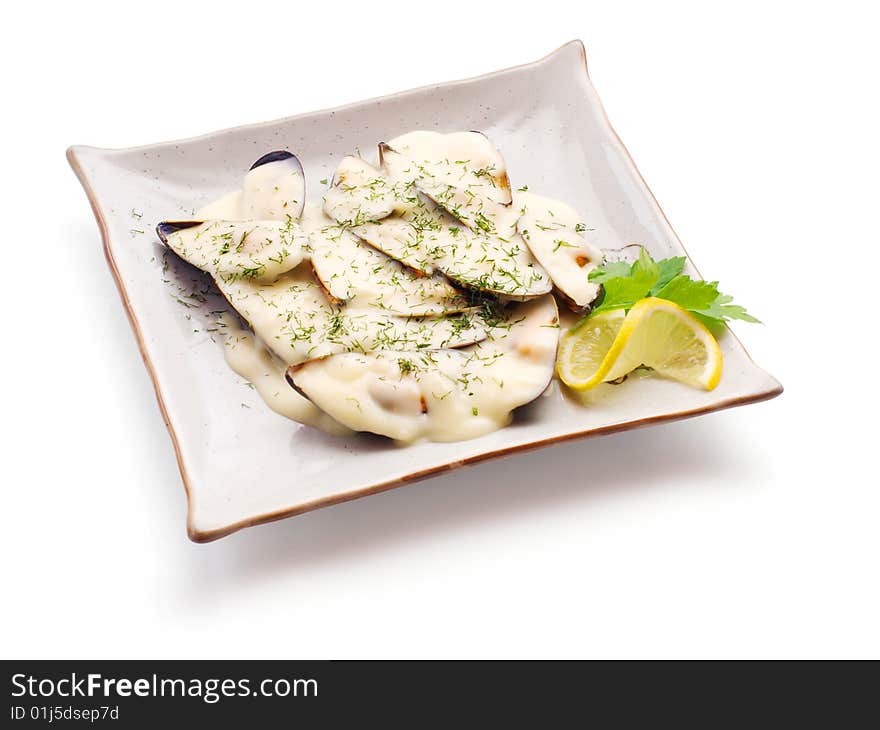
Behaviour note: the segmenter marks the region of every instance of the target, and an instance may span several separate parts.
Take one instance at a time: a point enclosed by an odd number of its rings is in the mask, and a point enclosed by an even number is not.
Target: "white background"
[[[0,654],[12,657],[880,657],[877,300],[880,53],[868,3],[733,3],[655,3],[512,2],[374,3],[213,3],[198,11],[181,2],[28,4],[4,17],[2,145],[3,255],[3,507]],[[754,358],[787,386],[778,400],[708,417],[521,455],[199,545],[187,542],[184,493],[154,396],[101,251],[98,229],[63,152],[73,142],[112,147],[148,143],[296,113],[535,60],[575,36],[585,40],[592,77],[615,126],[700,269],[767,323],[735,327]]]

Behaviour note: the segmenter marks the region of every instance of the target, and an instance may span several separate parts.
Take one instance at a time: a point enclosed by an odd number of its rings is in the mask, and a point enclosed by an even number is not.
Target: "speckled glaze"
[[[377,142],[413,129],[482,130],[498,145],[506,158],[514,187],[524,186],[572,204],[592,230],[591,241],[604,248],[616,248],[633,241],[643,242],[656,258],[684,254],[683,248],[606,117],[588,76],[583,45],[574,40],[537,62],[472,79],[432,86],[319,112],[217,132],[197,138],[121,150],[77,146],[68,149],[68,159],[85,188],[100,228],[107,258],[155,386],[159,404],[171,435],[188,498],[188,533],[194,541],[209,541],[246,527],[402,485],[459,466],[572,438],[619,431],[771,398],[783,391],[779,383],[755,365],[731,332],[720,338],[726,366],[720,386],[710,394],[656,378],[630,379],[624,387],[602,386],[583,403],[562,391],[556,381],[539,401],[519,411],[513,426],[472,441],[422,444],[401,449],[372,436],[333,437],[278,417],[225,364],[221,344],[209,332],[225,303],[210,293],[207,280],[166,253],[153,232],[157,221],[191,217],[195,209],[239,185],[241,174],[266,151],[289,148],[303,161],[310,200],[322,196],[321,179],[331,178],[338,159],[356,149],[373,150]],[[193,291],[208,291],[205,303],[185,296]]]

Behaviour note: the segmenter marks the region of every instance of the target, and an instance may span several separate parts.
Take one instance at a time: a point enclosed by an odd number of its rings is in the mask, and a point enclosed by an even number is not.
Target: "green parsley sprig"
[[[638,259],[632,264],[625,262],[610,262],[589,272],[589,280],[602,285],[603,293],[598,303],[578,325],[595,314],[616,309],[629,309],[644,297],[656,297],[668,300],[691,312],[712,329],[719,329],[724,321],[735,319],[756,323],[760,322],[741,306],[732,303],[733,298],[718,291],[718,282],[695,280],[682,273],[685,262],[685,257],[675,257],[655,261],[642,246]]]

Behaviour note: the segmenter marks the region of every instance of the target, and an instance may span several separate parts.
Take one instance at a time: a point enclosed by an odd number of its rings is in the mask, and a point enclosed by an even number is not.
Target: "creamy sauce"
[[[308,362],[290,369],[289,374],[298,389],[336,420],[356,431],[367,431],[387,436],[405,444],[421,440],[450,441],[473,438],[503,427],[509,423],[513,409],[535,400],[548,387],[553,375],[558,339],[558,312],[552,295],[514,306],[504,327],[497,327],[488,340],[467,349],[424,352],[384,351],[366,355],[351,353]]]
[[[253,168],[245,175],[242,190],[232,192],[205,206],[196,213],[196,217],[201,220],[222,219],[235,220],[286,221],[299,218],[302,213],[305,202],[305,182],[302,168],[298,159],[292,155],[285,158],[259,165]]]
[[[217,286],[231,304],[250,325],[263,342],[283,361],[291,366],[307,360],[345,352],[370,352],[380,349],[431,349],[465,346],[486,338],[486,326],[479,313],[436,317],[404,317],[386,313],[376,308],[338,307],[331,302],[315,279],[309,267],[304,265],[279,277],[276,281],[268,284],[246,279],[227,281],[215,279]]]
[[[258,221],[224,220],[209,220],[197,226],[182,229],[167,236],[166,244],[186,261],[217,278],[229,282],[239,279],[248,279],[259,282],[273,282],[282,274],[293,269],[301,263],[309,250],[309,239],[296,224],[289,220],[284,223],[272,220]]]
[[[512,201],[511,188],[504,159],[487,137],[479,132],[460,132],[445,134],[427,131],[414,131],[395,138],[379,148],[383,163],[393,177],[412,179],[416,186],[474,230],[485,230],[487,219],[502,236],[511,235],[517,218],[510,207]]]
[[[332,300],[356,307],[370,307],[394,314],[420,316],[464,311],[470,307],[468,299],[440,275],[422,276],[372,247],[330,219],[316,206],[308,205],[300,222],[311,239],[311,262],[316,277]]]
[[[546,273],[535,260],[516,230],[516,212],[511,205],[504,206],[486,197],[481,211],[489,211],[490,204],[502,212],[470,217],[446,198],[442,204],[422,190],[417,164],[387,148],[383,152],[384,169],[371,168],[365,161],[345,158],[342,169],[334,177],[334,185],[325,196],[324,211],[366,242],[412,269],[426,275],[439,271],[463,287],[520,299],[535,297],[549,292],[552,284]],[[461,182],[478,181],[471,187],[460,189],[468,200],[477,199],[487,189],[496,192],[498,188],[467,172],[465,164],[455,171],[467,177]]]
[[[241,328],[234,317],[225,315],[220,323],[224,338],[224,356],[229,367],[253,386],[269,408],[279,414],[302,424],[318,428],[330,434],[339,435],[351,434],[351,430],[341,425],[289,386],[285,378],[286,365],[275,357],[248,331]]]
[[[370,221],[380,220],[392,214],[399,200],[406,199],[408,184],[405,180],[396,190],[394,181],[361,158],[354,156],[346,156],[340,162],[335,172],[331,187],[324,195],[324,210],[334,220],[351,226]]]
[[[343,158],[321,206],[305,205],[305,180],[299,161],[288,153],[270,153],[247,173],[242,187],[203,207],[197,214],[200,224],[168,234],[166,243],[183,258],[212,275],[219,289],[254,332],[243,330],[233,316],[223,319],[225,357],[231,369],[250,382],[272,411],[335,435],[367,430],[408,444],[419,440],[452,441],[477,437],[508,425],[514,409],[538,398],[553,378],[560,319],[551,287],[577,308],[589,304],[596,290],[586,276],[602,255],[581,236],[583,226],[569,206],[534,195],[512,195],[504,159],[484,135],[473,132],[446,134],[414,131],[380,146],[380,170],[358,157]],[[468,289],[500,295],[501,304],[477,308]]]
[[[480,311],[472,311],[465,298],[443,279],[418,277],[370,247],[360,243],[323,214],[317,206],[304,206],[302,218],[296,221],[212,221],[168,235],[167,244],[186,261],[212,274],[219,289],[276,357],[288,365],[343,352],[371,352],[377,349],[457,348],[485,339],[487,328]],[[227,195],[206,207],[221,216],[236,215],[237,198]],[[252,185],[253,205],[265,208],[269,203],[257,197]],[[274,187],[264,184],[260,189],[272,200]],[[277,167],[277,162],[248,172],[249,177],[265,168]],[[314,270],[301,263],[309,259]]]
[[[599,286],[588,279],[588,273],[602,262],[602,252],[583,237],[586,228],[575,211],[563,203],[528,192],[517,192],[514,197],[514,206],[519,212],[518,229],[534,255],[551,277],[557,290],[575,309],[585,309],[599,294]]]

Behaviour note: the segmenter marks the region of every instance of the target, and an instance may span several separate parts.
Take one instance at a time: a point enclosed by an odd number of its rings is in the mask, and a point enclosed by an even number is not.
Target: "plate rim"
[[[602,436],[684,419],[772,399],[780,395],[784,389],[780,382],[755,363],[748,351],[733,331],[727,327],[727,332],[738,344],[749,361],[769,378],[770,386],[755,393],[734,397],[709,405],[576,431],[479,453],[365,487],[256,515],[214,529],[201,529],[195,523],[192,488],[175,427],[170,416],[154,365],[148,353],[143,335],[110,245],[109,226],[79,156],[82,151],[107,152],[125,152],[146,150],[171,144],[181,144],[208,138],[221,133],[234,132],[282,123],[300,118],[344,110],[352,106],[393,98],[436,87],[482,80],[497,75],[540,65],[570,46],[577,47],[585,76],[590,80],[586,51],[580,38],[565,43],[539,59],[467,78],[429,84],[380,96],[267,121],[239,125],[191,137],[123,148],[104,148],[85,145],[71,145],[66,152],[66,157],[84,190],[99,228],[104,254],[152,384],[162,417],[171,440],[186,496],[187,508],[186,528],[188,537],[195,543],[211,542],[246,528],[268,523],[408,485],[449,471],[517,453],[535,450],[572,440]],[[693,264],[692,260],[627,148],[614,128],[598,95],[596,102],[609,131],[662,217],[671,234]]]

